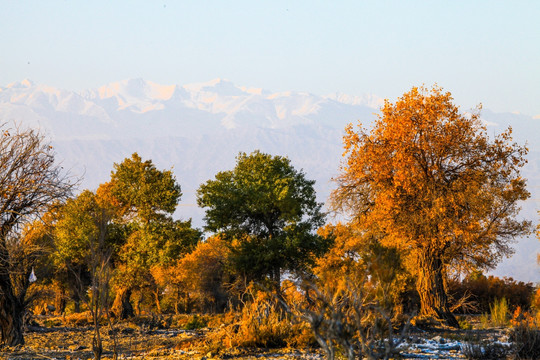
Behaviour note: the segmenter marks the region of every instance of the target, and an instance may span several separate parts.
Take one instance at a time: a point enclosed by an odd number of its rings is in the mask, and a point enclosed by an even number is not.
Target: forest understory
[[[303,347],[233,347],[219,346],[219,338],[215,337],[225,325],[218,323],[223,320],[223,315],[202,315],[198,318],[191,315],[159,316],[139,316],[131,320],[117,323],[113,326],[116,337],[118,359],[240,359],[324,359],[324,354],[316,344],[307,344]],[[41,316],[34,318],[25,331],[25,345],[12,348],[6,347],[1,350],[0,359],[91,359],[95,356],[92,351],[92,339],[94,330],[91,324],[89,315],[83,313],[70,316]],[[478,316],[466,316],[461,320],[473,325],[471,330],[457,330],[442,326],[412,326],[408,334],[400,347],[401,359],[473,359],[467,348],[484,346],[482,344],[497,344],[506,349],[507,356],[511,356],[511,344],[509,340],[509,329],[502,327],[482,328]],[[113,359],[114,341],[110,327],[103,326],[102,330],[103,352],[102,359]],[[196,323],[207,324],[201,328],[186,330],[192,327],[194,317]]]

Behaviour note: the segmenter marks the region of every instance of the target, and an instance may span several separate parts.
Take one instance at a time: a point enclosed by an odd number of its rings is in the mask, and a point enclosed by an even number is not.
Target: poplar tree
[[[502,257],[512,252],[510,245],[512,239],[529,231],[530,225],[527,221],[517,220],[518,204],[530,196],[520,172],[525,163],[526,148],[513,142],[510,128],[493,138],[489,137],[477,111],[471,114],[461,114],[450,94],[437,87],[430,90],[415,87],[393,103],[386,101],[371,131],[359,127],[356,131],[349,125],[344,136],[345,158],[332,198],[336,209],[344,211],[350,218],[352,224],[365,233],[377,234],[384,245],[397,247],[406,255],[409,269],[417,277],[416,285],[421,301],[421,313],[440,319],[452,326],[459,326],[449,308],[446,285],[448,272],[458,266],[462,268],[493,268]]]
[[[212,179],[201,185],[197,193],[197,204],[206,209],[206,230],[220,234],[229,242],[232,253],[232,260],[235,270],[250,280],[259,280],[268,279],[279,289],[282,272],[286,270],[292,271],[305,269],[316,258],[328,249],[328,241],[314,232],[324,223],[324,215],[321,210],[322,204],[317,202],[314,187],[314,181],[307,179],[302,171],[297,171],[286,157],[270,155],[256,151],[250,154],[240,153],[237,159],[237,164],[233,170],[220,172]]]

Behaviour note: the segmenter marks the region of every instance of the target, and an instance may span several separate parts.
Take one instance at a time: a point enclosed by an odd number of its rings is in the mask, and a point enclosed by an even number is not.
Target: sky
[[[437,84],[453,94],[456,104],[467,110],[482,102],[484,108],[499,112],[516,112],[540,118],[540,1],[413,1],[319,1],[315,0],[277,1],[107,1],[1,0],[0,8],[0,86],[28,78],[35,82],[70,90],[94,88],[123,79],[140,78],[162,84],[189,84],[223,77],[241,86],[266,88],[271,91],[303,91],[321,95],[338,92],[354,95],[373,94],[393,101],[413,86]]]

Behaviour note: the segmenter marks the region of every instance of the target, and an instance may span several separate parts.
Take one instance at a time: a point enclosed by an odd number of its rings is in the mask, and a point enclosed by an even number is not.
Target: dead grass
[[[250,360],[255,359],[323,359],[320,349],[293,344],[283,348],[262,348],[237,346],[228,348],[224,346],[215,352],[209,346],[209,341],[220,342],[219,335],[232,330],[231,324],[237,324],[243,314],[226,313],[212,316],[198,315],[207,322],[207,328],[190,331],[184,329],[187,323],[193,319],[193,315],[185,315],[169,317],[147,316],[136,318],[129,322],[115,323],[119,348],[119,359],[224,359]],[[86,320],[84,313],[65,317],[38,317],[25,334],[26,345],[18,348],[5,348],[0,350],[0,359],[24,360],[29,359],[92,359],[93,355],[91,350],[92,328]],[[438,334],[447,339],[452,339],[474,344],[500,339],[504,332],[500,329],[483,330],[476,327],[476,330],[452,330],[440,328],[420,329],[411,333],[411,337],[431,337]],[[104,359],[112,359],[112,337],[107,327],[103,327]],[[169,328],[159,328],[162,321],[171,324]],[[267,325],[274,324],[275,320],[270,318]],[[474,318],[468,318],[474,325]],[[222,339],[224,343],[227,337],[223,335]],[[312,334],[303,334],[308,338]]]
[[[208,348],[208,334],[223,330],[224,324],[235,316],[230,313],[211,316],[203,315],[196,317],[207,323],[209,327],[195,330],[185,330],[188,324],[193,323],[194,315],[164,316],[149,315],[135,318],[130,321],[114,324],[117,336],[119,359],[205,359],[213,358],[255,359],[263,357],[285,359],[321,359],[315,349],[303,351],[288,348],[267,350],[252,348],[235,348],[223,349],[218,356]],[[91,345],[93,329],[88,314],[82,313],[63,317],[55,316],[43,316],[35,317],[32,324],[25,333],[26,344],[21,347],[0,349],[0,359],[24,360],[29,359],[93,359]],[[103,348],[103,359],[112,359],[113,339],[108,326],[102,326]],[[218,340],[214,335],[214,342]]]

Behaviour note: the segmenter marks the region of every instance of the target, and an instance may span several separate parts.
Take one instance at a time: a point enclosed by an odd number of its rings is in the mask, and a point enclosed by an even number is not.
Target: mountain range
[[[296,169],[303,169],[307,178],[316,180],[316,188],[320,202],[325,202],[334,186],[331,179],[337,175],[342,157],[342,137],[346,124],[360,122],[369,127],[384,100],[374,95],[356,96],[341,94],[319,95],[292,91],[275,93],[264,89],[237,86],[230,81],[219,79],[204,83],[184,85],[162,85],[140,79],[130,79],[79,92],[60,89],[26,80],[0,87],[0,122],[15,122],[40,129],[53,144],[57,158],[73,176],[81,178],[81,188],[95,189],[99,184],[108,180],[114,164],[136,152],[144,159],[151,159],[160,170],[172,168],[182,188],[183,198],[174,216],[185,219],[192,218],[195,226],[202,227],[204,212],[195,205],[195,192],[200,184],[213,177],[219,171],[234,168],[236,154],[242,151],[248,153],[256,149],[269,153],[289,157]],[[482,116],[490,134],[497,134],[511,125],[515,141],[522,144],[527,143],[529,150],[528,163],[523,172],[528,181],[531,199],[524,203],[521,215],[537,224],[540,196],[540,125],[540,119],[514,113],[498,113],[483,109]],[[540,242],[532,236],[518,239],[514,256],[503,261],[493,273],[500,276],[510,276],[523,281],[540,281],[540,272],[536,264],[536,255],[540,249]]]

